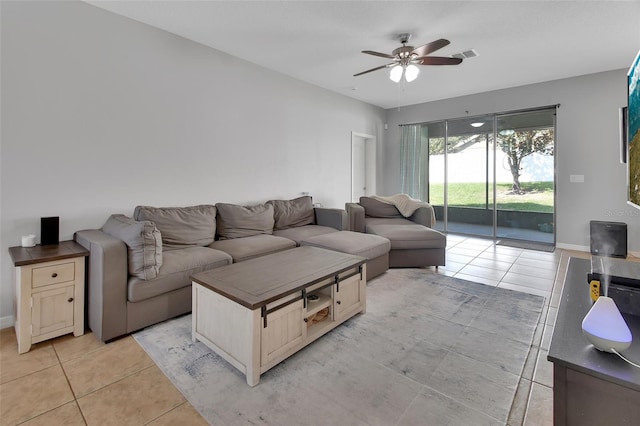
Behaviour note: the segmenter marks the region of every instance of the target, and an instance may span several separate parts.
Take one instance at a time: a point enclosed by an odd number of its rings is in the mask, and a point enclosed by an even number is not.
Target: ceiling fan
[[[394,60],[391,63],[380,66],[355,74],[354,77],[385,68],[391,68],[390,79],[399,83],[403,76],[407,82],[414,81],[420,71],[416,65],[456,65],[462,63],[462,58],[454,57],[446,57],[426,56],[444,47],[451,43],[445,39],[439,39],[416,48],[406,45],[411,38],[411,34],[405,33],[399,36],[402,46],[396,49],[390,54],[366,50],[361,52],[363,53]]]

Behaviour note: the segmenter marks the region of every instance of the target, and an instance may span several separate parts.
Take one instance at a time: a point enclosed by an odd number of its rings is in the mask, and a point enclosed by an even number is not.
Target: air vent
[[[472,49],[462,52],[465,58],[470,58],[478,56],[478,53],[473,49]]]
[[[479,56],[477,52],[473,49],[469,49],[471,50],[463,51],[463,52],[452,55],[452,57],[463,59],[473,58],[474,57]]]

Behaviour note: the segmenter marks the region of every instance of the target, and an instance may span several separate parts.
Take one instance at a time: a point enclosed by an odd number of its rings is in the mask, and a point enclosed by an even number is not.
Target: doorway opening
[[[356,132],[351,132],[351,150],[352,154],[351,159],[351,202],[358,202],[361,196],[368,196],[376,194],[376,152],[377,146],[375,136]]]

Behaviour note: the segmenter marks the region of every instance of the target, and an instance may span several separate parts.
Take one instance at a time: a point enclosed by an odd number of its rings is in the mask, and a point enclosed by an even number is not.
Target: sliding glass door
[[[555,107],[543,109],[448,120],[402,126],[402,190],[413,197],[425,200],[434,206],[437,219],[436,229],[447,232],[498,238],[516,239],[546,243],[555,243],[554,214],[554,154]]]
[[[544,243],[555,243],[554,216],[555,185],[554,172],[555,120],[555,108],[533,111],[498,115],[496,134],[498,159],[496,170],[498,181],[496,196],[497,216],[497,225],[496,236],[501,238],[519,239]]]
[[[446,171],[447,193],[447,228],[450,232],[493,237],[494,233],[494,169],[493,117],[475,117],[447,121],[447,166]]]

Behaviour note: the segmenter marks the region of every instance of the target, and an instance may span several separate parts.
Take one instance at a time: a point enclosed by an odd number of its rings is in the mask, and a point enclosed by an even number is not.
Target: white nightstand
[[[15,329],[18,342],[18,352],[22,354],[29,351],[32,344],[69,333],[79,336],[84,333],[85,258],[89,253],[85,248],[73,241],[63,241],[56,245],[38,246],[29,248],[11,247],[9,251],[14,265],[14,273],[15,295],[14,299]]]

